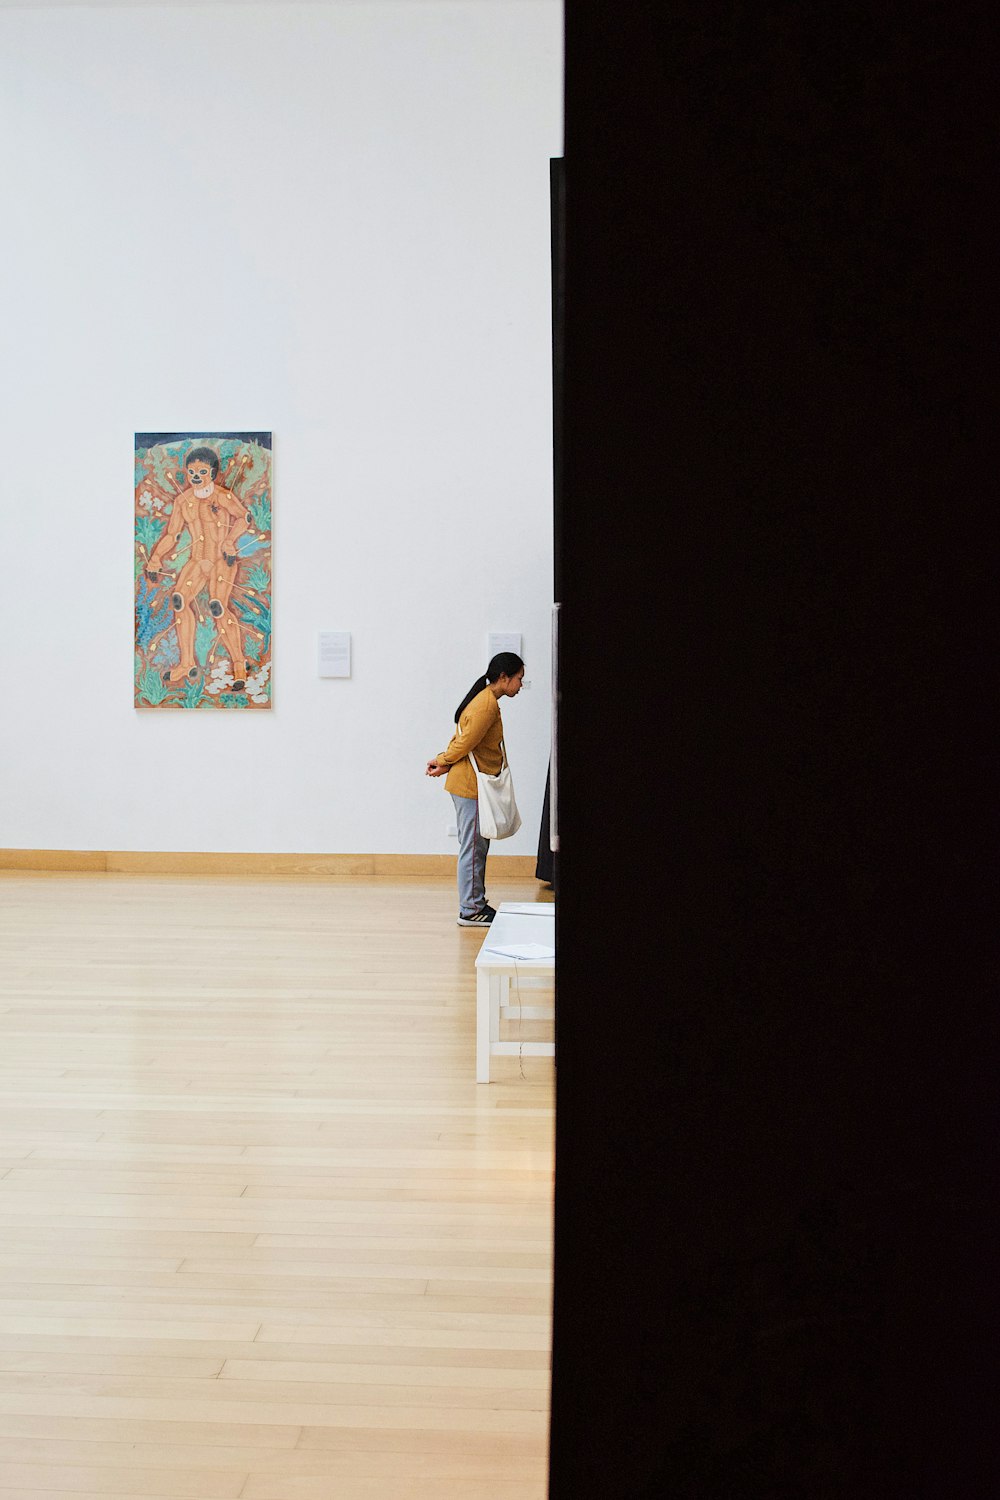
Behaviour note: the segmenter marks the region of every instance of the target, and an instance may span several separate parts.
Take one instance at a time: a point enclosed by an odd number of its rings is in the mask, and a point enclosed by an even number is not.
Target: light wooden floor
[[[0,874],[0,1497],[4,1500],[130,1500],[153,1496],[189,1500],[544,1500],[547,1451],[554,1075],[551,1058],[495,1059],[496,1083],[474,1083],[474,960],[484,934],[457,928],[453,879],[322,880]],[[490,886],[492,900],[553,899],[534,879]]]

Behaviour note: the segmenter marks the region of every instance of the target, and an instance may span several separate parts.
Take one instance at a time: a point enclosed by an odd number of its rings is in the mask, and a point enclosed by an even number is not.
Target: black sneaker
[[[467,927],[484,927],[490,925],[496,914],[495,909],[487,905],[471,917],[459,916],[457,925]]]

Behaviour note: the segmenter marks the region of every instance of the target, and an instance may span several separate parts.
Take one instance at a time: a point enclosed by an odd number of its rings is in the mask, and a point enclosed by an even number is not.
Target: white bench
[[[477,982],[477,1021],[476,1078],[479,1083],[490,1082],[490,1057],[498,1055],[554,1056],[554,1041],[500,1041],[500,1014],[514,1010],[520,1018],[532,1020],[554,1017],[552,1001],[546,1006],[520,1004],[520,987],[523,980],[532,989],[539,981],[555,977],[555,957],[515,958],[497,950],[533,942],[555,949],[555,903],[501,903],[476,960]],[[510,997],[512,976],[515,980],[515,1000]]]

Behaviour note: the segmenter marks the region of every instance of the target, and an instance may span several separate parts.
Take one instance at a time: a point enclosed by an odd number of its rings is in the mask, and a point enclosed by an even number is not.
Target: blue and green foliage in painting
[[[141,544],[147,555],[152,551],[163,532],[165,521],[148,515],[142,515],[136,521],[135,532],[137,541]]]
[[[249,508],[258,530],[263,533],[270,533],[271,525],[271,510],[269,496],[265,493],[261,500]]]
[[[268,708],[271,701],[271,545],[272,499],[271,437],[269,433],[190,433],[136,433],[134,484],[136,707],[183,709]],[[192,489],[184,461],[198,448],[210,448],[220,462],[210,495]],[[171,531],[177,496],[183,496],[187,524]]]
[[[197,661],[203,671],[207,668],[210,651],[217,637],[214,622],[209,615],[197,625],[195,633],[195,653]]]
[[[136,617],[135,642],[141,652],[148,652],[152,644],[173,622],[173,612],[168,599],[140,572],[137,582],[135,611]]]
[[[151,664],[162,673],[165,669],[177,666],[180,660],[180,650],[176,630],[171,630],[162,635],[151,657]]]
[[[270,605],[263,596],[248,596],[241,599],[234,599],[234,607],[245,626],[249,627],[249,632],[256,635],[258,653],[253,659],[259,661],[265,660],[270,650],[271,622]]]
[[[183,684],[182,706],[187,709],[199,707],[204,690],[204,677],[199,677],[197,680]]]
[[[171,690],[163,681],[161,673],[155,668],[151,666],[143,668],[139,673],[137,680],[137,700],[151,707],[157,707],[165,702]]]

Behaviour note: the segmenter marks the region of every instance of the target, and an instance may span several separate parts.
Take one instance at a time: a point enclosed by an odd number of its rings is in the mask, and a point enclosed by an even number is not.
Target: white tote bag
[[[477,782],[480,835],[489,840],[500,840],[515,834],[521,825],[521,818],[516,805],[513,786],[504,746],[501,740],[502,765],[498,774],[491,775],[480,770],[473,754],[469,753],[469,759],[475,771]]]

